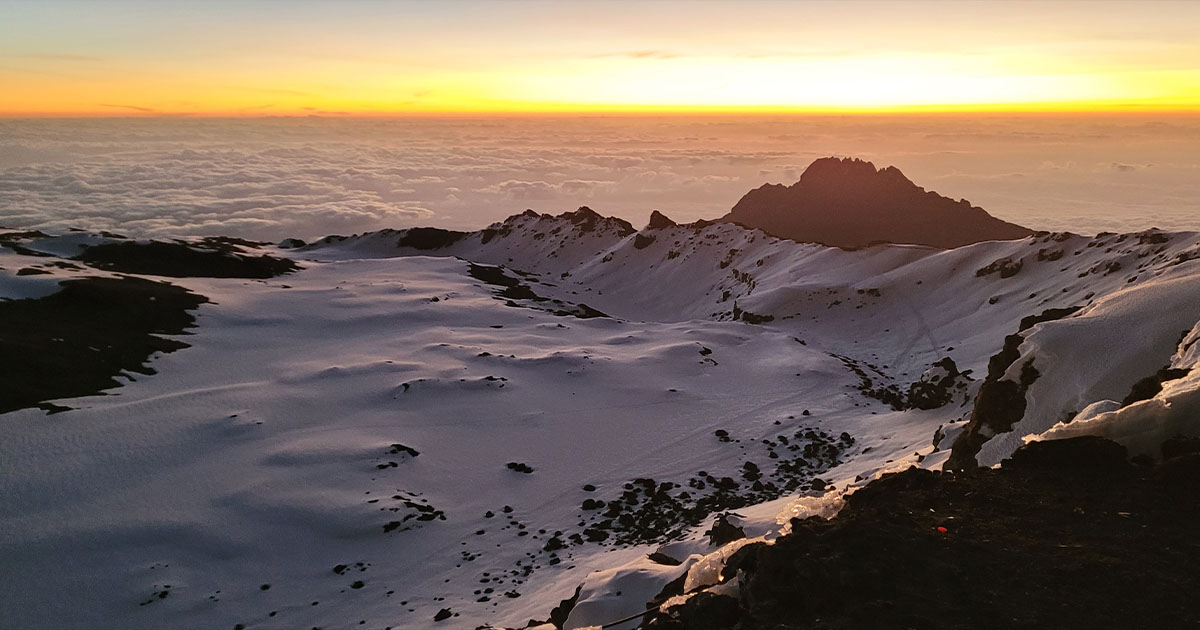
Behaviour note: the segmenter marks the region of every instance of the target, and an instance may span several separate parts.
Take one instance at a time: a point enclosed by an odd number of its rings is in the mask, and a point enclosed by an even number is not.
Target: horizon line
[[[839,109],[699,107],[687,108],[621,108],[518,110],[444,110],[291,111],[267,114],[261,111],[241,112],[235,110],[126,112],[120,113],[96,110],[44,112],[0,111],[0,120],[47,119],[394,119],[417,118],[532,118],[647,117],[758,116],[763,117],[871,117],[970,116],[1134,116],[1141,115],[1189,116],[1200,115],[1200,104],[1182,107],[1147,107],[1143,106],[1088,108],[1037,107],[1015,108],[962,107],[856,108]]]

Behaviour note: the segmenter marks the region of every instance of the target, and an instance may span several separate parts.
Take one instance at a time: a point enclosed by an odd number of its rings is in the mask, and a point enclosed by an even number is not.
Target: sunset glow
[[[7,1],[0,28],[0,116],[400,114],[610,112],[1188,111],[1200,109],[1200,6],[1195,3],[821,3],[677,3],[422,2],[94,3]]]

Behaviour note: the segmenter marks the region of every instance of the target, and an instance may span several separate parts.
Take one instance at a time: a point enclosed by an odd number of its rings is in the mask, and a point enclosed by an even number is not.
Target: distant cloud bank
[[[767,182],[791,183],[814,158],[830,155],[855,156],[900,167],[917,184],[952,197],[965,197],[997,216],[1035,228],[1084,232],[1137,230],[1154,225],[1167,229],[1200,229],[1200,119],[938,118],[610,118],[470,119],[0,120],[0,225],[9,228],[61,228],[108,229],[140,236],[224,234],[271,240],[424,225],[474,230],[526,208],[558,213],[584,204],[642,225],[654,208],[682,221],[721,216],[748,190]]]

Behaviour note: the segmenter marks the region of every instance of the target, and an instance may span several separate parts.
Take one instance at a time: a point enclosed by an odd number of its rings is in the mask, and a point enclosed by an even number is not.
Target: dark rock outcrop
[[[679,630],[708,629],[719,615],[721,627],[748,630],[791,628],[830,629],[1124,627],[1189,627],[1200,620],[1200,604],[1191,596],[1200,549],[1194,542],[1200,503],[1191,499],[1200,470],[1200,454],[1185,454],[1152,468],[1131,465],[1123,447],[1098,437],[1028,444],[1000,467],[966,476],[914,468],[882,478],[848,497],[846,505],[834,519],[792,519],[793,532],[772,544],[751,544],[733,553],[722,572],[725,581],[739,582],[739,599],[722,601],[715,611],[711,600],[697,597],[667,613],[653,612],[643,628]]]
[[[266,279],[297,270],[299,266],[292,260],[263,254],[256,256],[242,252],[242,248],[251,242],[222,238],[211,238],[195,242],[167,242],[161,241],[108,243],[89,247],[75,259],[100,269],[119,272],[171,277],[202,277]]]
[[[1129,394],[1121,402],[1121,406],[1124,407],[1140,401],[1152,398],[1163,390],[1163,383],[1185,377],[1189,374],[1189,369],[1180,369],[1164,366],[1155,373],[1134,383]]]
[[[815,242],[843,248],[859,248],[882,242],[918,244],[942,248],[952,248],[983,241],[1017,239],[1032,235],[1032,230],[996,218],[965,200],[955,201],[917,186],[893,166],[877,170],[872,163],[857,159],[821,158],[812,163],[794,185],[767,184],[747,193],[722,220],[760,229],[776,236],[804,242]]]
[[[643,249],[649,246],[655,242],[656,238],[652,235],[648,236],[640,233],[635,236],[633,245],[635,249]]]
[[[954,398],[957,392],[966,388],[966,377],[960,372],[952,358],[944,357],[932,365],[933,369],[929,371],[908,388],[906,408],[911,409],[932,410],[949,404]]]
[[[731,514],[725,513],[719,515],[714,521],[713,526],[706,533],[709,537],[711,545],[720,546],[745,537],[746,535],[743,528],[731,522]]]
[[[159,335],[180,335],[194,325],[195,320],[190,311],[208,300],[181,287],[143,279],[127,278],[87,278],[62,281],[60,291],[41,298],[0,301],[0,378],[5,384],[0,390],[0,413],[35,406],[51,411],[66,410],[45,401],[95,394],[122,384],[115,377],[123,372],[148,375],[156,373],[144,363],[156,352],[171,352],[188,346],[184,342]]]
[[[1019,347],[1025,338],[1023,333],[1039,323],[1066,318],[1078,311],[1081,307],[1049,308],[1039,314],[1025,317],[1020,321],[1017,333],[1006,336],[1001,351],[989,359],[988,375],[979,390],[968,422],[953,444],[951,455],[944,467],[949,470],[969,470],[978,466],[976,456],[986,441],[997,434],[1011,431],[1013,426],[1023,418],[1026,410],[1026,391],[1039,375],[1030,358],[1023,366],[1018,381],[1003,378],[1010,367],[1020,358]]]
[[[423,227],[405,229],[397,242],[397,247],[409,247],[420,250],[434,250],[444,248],[457,242],[468,235],[468,233],[437,228]]]
[[[615,217],[605,217],[586,206],[581,206],[575,211],[562,213],[556,217],[568,220],[581,233],[589,233],[604,228],[611,228],[623,237],[637,232],[630,223]]]
[[[583,303],[570,303],[555,299],[540,296],[533,291],[531,287],[512,275],[507,274],[505,268],[493,266],[469,263],[468,275],[483,282],[502,288],[495,292],[496,298],[505,300],[507,306],[517,307],[534,308],[548,312],[557,316],[568,316],[584,319],[609,316]],[[529,276],[517,270],[512,273]],[[519,304],[514,300],[523,300],[525,304]]]
[[[675,222],[657,210],[653,210],[651,215],[646,229],[655,230],[678,226]]]

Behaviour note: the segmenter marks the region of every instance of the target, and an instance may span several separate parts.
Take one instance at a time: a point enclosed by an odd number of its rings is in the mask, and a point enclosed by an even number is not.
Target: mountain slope
[[[310,249],[312,256],[439,254],[509,266],[530,273],[529,284],[548,296],[585,302],[604,313],[636,320],[673,321],[696,319],[757,323],[784,330],[865,370],[864,389],[889,399],[888,391],[908,390],[935,362],[949,356],[962,371],[984,382],[985,403],[975,413],[987,415],[994,383],[1020,378],[1019,371],[1035,352],[1020,344],[1065,330],[1050,356],[1059,359],[1060,377],[1044,379],[1029,389],[1028,414],[1022,408],[1002,426],[977,418],[961,437],[958,423],[948,429],[946,447],[955,439],[964,439],[956,464],[972,466],[980,445],[1000,433],[979,463],[994,464],[1020,446],[1022,435],[1044,431],[1096,400],[1124,397],[1137,382],[1169,363],[1182,334],[1200,319],[1200,237],[1194,233],[1101,234],[1091,238],[1067,233],[1039,233],[1021,240],[984,242],[946,251],[910,245],[891,245],[851,251],[779,239],[729,223],[676,225],[660,216],[655,225],[633,233],[621,225],[605,231],[572,231],[574,212],[556,217],[526,212],[481,232],[466,234],[451,247],[419,251],[395,246],[396,235],[369,234]],[[1120,340],[1117,330],[1139,330],[1137,345]],[[995,374],[995,354],[1015,351]],[[1042,373],[1050,370],[1048,357],[1036,362]],[[1080,378],[1080,364],[1097,365]],[[980,443],[968,448],[968,434]],[[1026,431],[1009,434],[1011,425]],[[1033,317],[1040,323],[1021,326]]]
[[[50,418],[34,407],[1,414],[7,436],[0,444],[1,605],[14,627],[368,627],[525,627],[529,621],[553,619],[566,628],[606,624],[646,611],[645,604],[681,576],[691,585],[711,584],[734,549],[706,535],[723,511],[750,539],[775,540],[789,529],[791,516],[835,513],[841,494],[893,469],[942,467],[959,435],[980,436],[980,464],[1055,426],[1064,407],[1154,389],[1141,381],[1164,368],[1189,372],[1112,417],[1090,414],[1107,427],[1164,427],[1136,435],[1142,443],[1160,443],[1164,430],[1200,435],[1194,423],[1155,411],[1194,400],[1200,267],[1200,234],[1151,231],[1126,235],[1041,234],[953,249],[892,245],[850,251],[781,239],[729,223],[677,225],[660,216],[644,230],[582,208],[558,216],[522,213],[481,231],[395,230],[327,239],[299,248],[252,247],[248,254],[290,257],[300,268],[277,278],[150,276],[153,267],[126,272],[203,296],[184,349],[150,358],[150,372],[123,373],[103,394],[53,400],[63,411]],[[61,281],[114,274],[86,265],[86,249],[116,242],[113,236],[12,234],[0,240],[0,296],[38,300],[57,295]],[[1016,377],[1029,357],[1041,376],[1025,390],[1026,406],[1007,432],[969,420],[983,389]],[[1065,316],[1022,326],[1050,309]],[[1113,330],[1136,330],[1132,342]]]

